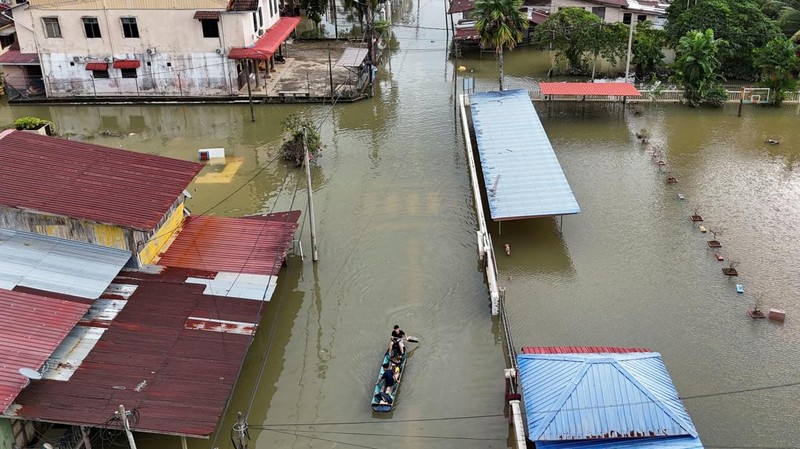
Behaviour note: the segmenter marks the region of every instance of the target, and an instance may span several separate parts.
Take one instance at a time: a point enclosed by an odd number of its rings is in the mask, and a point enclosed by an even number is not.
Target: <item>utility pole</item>
[[[125,432],[131,449],[137,449],[137,447],[132,433],[130,428],[126,411],[124,405],[120,404],[119,409],[120,419],[122,420],[124,427]]]
[[[251,116],[251,122],[255,122],[252,93],[250,83],[250,78],[249,80],[250,73],[249,68],[250,60],[244,60],[245,64],[244,63],[245,68],[246,80],[248,94],[249,104]]]
[[[335,97],[334,84],[333,82],[332,69],[331,54],[330,43],[328,46],[328,56],[329,72],[329,76],[331,95],[331,101],[335,101]]]
[[[367,22],[368,30],[367,35],[369,40],[368,43],[369,76],[370,97],[374,97],[374,75],[373,77],[375,63],[374,46],[374,12],[372,6],[372,0],[367,0],[368,13]]]
[[[312,244],[312,262],[318,262],[318,250],[316,236],[316,232],[313,202],[312,185],[310,167],[310,161],[309,152],[307,146],[307,134],[304,128],[303,134],[303,138],[304,160],[306,172],[307,183],[308,205],[310,221],[310,225]]]
[[[631,57],[632,53],[632,44],[634,28],[633,14],[631,14],[631,22],[629,25],[630,31],[629,29],[629,34],[627,50],[626,66],[625,75],[625,82],[627,83],[629,78]]]

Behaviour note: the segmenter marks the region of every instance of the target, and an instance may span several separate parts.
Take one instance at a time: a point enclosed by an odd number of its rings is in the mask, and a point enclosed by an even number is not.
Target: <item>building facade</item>
[[[221,96],[238,94],[246,79],[245,61],[227,58],[231,48],[251,48],[272,27],[280,21],[279,0],[179,0],[164,3],[153,0],[93,0],[78,2],[66,0],[32,0],[26,4],[14,8],[14,19],[20,55],[37,55],[42,80],[36,80],[36,69],[23,71],[26,80],[25,91],[30,94],[44,93],[49,97],[102,96]],[[8,65],[0,56],[0,65]],[[5,55],[5,59],[15,61],[11,56]]]
[[[551,0],[551,13],[570,7],[582,8],[596,15],[606,22],[611,23],[623,22],[625,24],[637,23],[647,20],[652,22],[654,27],[661,28],[666,24],[666,9],[669,5],[664,1],[650,0]]]

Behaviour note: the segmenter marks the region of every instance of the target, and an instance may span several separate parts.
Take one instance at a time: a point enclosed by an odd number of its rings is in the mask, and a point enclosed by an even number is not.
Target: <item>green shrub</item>
[[[42,119],[35,117],[22,117],[15,120],[13,126],[18,130],[35,130],[47,125],[51,125],[50,121]]]

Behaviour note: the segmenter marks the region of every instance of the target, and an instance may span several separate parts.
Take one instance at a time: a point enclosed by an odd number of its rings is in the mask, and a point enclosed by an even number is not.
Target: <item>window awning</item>
[[[103,71],[108,70],[108,64],[106,63],[93,62],[91,63],[87,63],[85,68],[87,69],[85,70],[98,70]]]
[[[281,17],[277,23],[267,30],[263,36],[259,39],[253,47],[245,47],[231,48],[228,56],[229,59],[246,59],[265,60],[269,59],[294,30],[298,25],[300,21],[300,17]]]
[[[141,67],[141,62],[138,60],[118,60],[113,62],[113,68],[118,69],[135,69]]]
[[[219,20],[220,16],[220,11],[196,11],[193,17],[196,20]]]

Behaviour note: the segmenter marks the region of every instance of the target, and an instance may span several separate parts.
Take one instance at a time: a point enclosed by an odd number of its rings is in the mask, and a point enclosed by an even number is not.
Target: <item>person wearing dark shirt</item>
[[[404,331],[400,329],[399,325],[395,325],[392,331],[391,336],[390,346],[388,350],[390,355],[398,354],[401,358],[405,353],[405,348],[404,341],[408,339]]]
[[[384,383],[386,390],[390,391],[392,387],[394,387],[396,383],[396,376],[391,366],[388,362],[383,365],[384,370],[382,374],[381,379]]]

